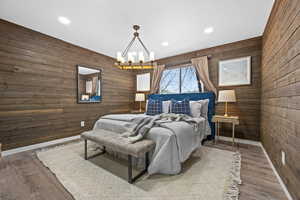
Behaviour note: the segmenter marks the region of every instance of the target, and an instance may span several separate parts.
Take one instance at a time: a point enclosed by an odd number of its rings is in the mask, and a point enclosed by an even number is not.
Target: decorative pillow
[[[190,104],[191,116],[195,118],[200,118],[201,116],[202,104],[200,102],[196,101],[190,101]]]
[[[166,101],[162,101],[162,113],[169,113],[170,112],[170,108],[171,102],[170,100]],[[148,109],[148,99],[146,102],[146,113]]]
[[[185,99],[182,101],[177,101],[172,99],[171,110],[172,113],[179,114],[184,114],[191,115],[190,106],[189,100]]]
[[[205,100],[194,101],[190,101],[190,103],[192,103],[196,102],[200,104],[201,104],[201,113],[200,115],[206,119],[208,118],[207,113],[208,113],[208,109],[209,99],[205,99]]]
[[[162,112],[162,101],[160,100],[155,100],[149,99],[147,105],[147,109],[146,114],[149,115],[154,115],[161,114]]]
[[[162,104],[162,112],[165,113],[169,113],[170,112],[170,108],[171,102],[170,100],[166,101],[163,101]]]

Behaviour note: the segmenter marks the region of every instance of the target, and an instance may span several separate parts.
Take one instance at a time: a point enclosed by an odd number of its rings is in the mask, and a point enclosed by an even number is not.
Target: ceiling
[[[0,18],[29,28],[63,40],[71,43],[109,56],[116,57],[116,51],[123,51],[133,36],[132,24],[139,24],[141,27],[141,37],[148,49],[155,52],[155,58],[161,58],[196,50],[224,44],[249,38],[262,35],[273,4],[274,0],[156,0],[75,0],[28,0],[24,1],[16,0],[0,0]],[[57,19],[60,15],[66,17],[72,22],[68,25],[60,24]],[[210,34],[206,34],[203,32],[206,27],[214,27],[214,32]],[[169,46],[162,46],[161,42],[168,42]],[[135,50],[139,50],[137,46]]]

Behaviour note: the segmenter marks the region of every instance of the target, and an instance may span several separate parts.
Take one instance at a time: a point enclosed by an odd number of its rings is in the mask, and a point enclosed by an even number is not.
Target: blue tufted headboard
[[[148,99],[159,99],[163,101],[168,100],[174,99],[180,101],[185,99],[194,100],[198,100],[209,99],[208,112],[208,118],[211,129],[212,134],[207,138],[210,139],[214,139],[215,135],[215,124],[211,121],[213,116],[215,113],[215,94],[212,92],[205,92],[203,93],[192,93],[174,94],[152,94],[148,95]]]

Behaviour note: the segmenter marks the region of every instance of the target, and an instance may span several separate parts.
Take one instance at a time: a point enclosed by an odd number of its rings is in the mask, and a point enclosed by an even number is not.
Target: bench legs
[[[88,157],[87,152],[87,141],[85,138],[84,143],[84,156],[85,160],[87,160],[103,154],[106,153],[106,149],[104,145],[103,148],[101,152],[92,156]]]
[[[132,175],[132,156],[130,155],[128,155],[128,182],[131,184],[135,182],[135,181],[146,173],[149,165],[149,152],[146,152],[145,155],[145,166],[144,170],[139,173],[139,174],[134,177]],[[84,143],[84,156],[85,160],[87,160],[91,158],[96,157],[96,156],[104,154],[106,151],[106,149],[104,145],[101,153],[88,157],[87,152],[87,141],[85,138]]]
[[[145,166],[144,170],[139,173],[139,174],[134,177],[132,177],[132,156],[130,155],[128,155],[128,181],[130,184],[134,183],[137,179],[144,175],[147,171],[147,169],[149,165],[149,152],[146,152],[145,155]]]

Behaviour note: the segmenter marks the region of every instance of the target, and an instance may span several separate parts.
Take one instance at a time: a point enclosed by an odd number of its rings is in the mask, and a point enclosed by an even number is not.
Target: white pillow
[[[190,101],[189,104],[190,102],[190,106],[191,116],[194,118],[200,118],[201,116],[201,110],[202,104],[200,102],[196,101]]]
[[[162,112],[165,113],[169,113],[170,112],[170,108],[171,102],[170,100],[166,101],[163,101],[162,104]],[[148,99],[146,102],[146,111],[147,113],[148,103]]]
[[[191,112],[192,114],[192,104],[194,105],[195,109],[195,113],[197,113],[197,114],[194,114],[198,116],[197,106],[196,107],[194,102],[196,102],[200,104],[201,104],[200,113],[200,116],[206,118],[204,119],[208,119],[207,112],[208,114],[208,109],[209,99],[204,99],[206,100],[190,101]],[[192,115],[193,117],[193,114]]]
[[[169,113],[170,111],[171,100],[167,100],[169,101],[163,101],[162,104],[162,109],[163,113]]]

